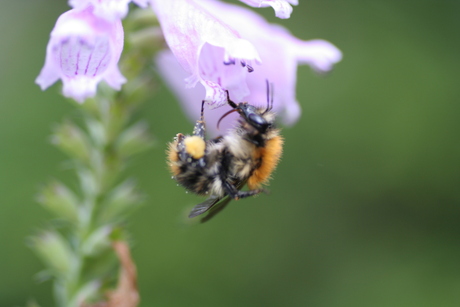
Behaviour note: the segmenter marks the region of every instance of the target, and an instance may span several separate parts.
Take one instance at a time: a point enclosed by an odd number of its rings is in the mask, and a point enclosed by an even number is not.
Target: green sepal
[[[144,198],[142,194],[137,191],[134,180],[127,179],[123,182],[113,189],[106,197],[101,205],[101,209],[98,221],[101,224],[114,223],[119,222],[124,219],[127,215],[139,207]]]

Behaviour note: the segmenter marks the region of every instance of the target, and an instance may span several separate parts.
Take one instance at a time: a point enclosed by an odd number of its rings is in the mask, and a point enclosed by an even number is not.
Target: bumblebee
[[[237,200],[261,193],[266,191],[261,187],[267,183],[282,154],[283,140],[279,130],[275,125],[275,114],[272,110],[273,106],[273,99],[269,103],[268,93],[269,89],[267,83],[267,107],[257,107],[246,102],[236,103],[230,100],[228,90],[227,95],[228,104],[232,109],[223,115],[218,122],[218,126],[222,119],[230,113],[237,112],[240,116],[236,125],[226,135],[212,139],[205,140],[204,100],[201,109],[201,118],[196,122],[192,135],[177,134],[173,142],[169,143],[168,154],[168,162],[173,179],[188,190],[199,195],[209,195],[208,199],[194,207],[188,216],[192,218],[209,211],[208,215],[202,219],[202,223],[209,219],[225,207],[231,199]],[[240,190],[247,184],[249,190]]]

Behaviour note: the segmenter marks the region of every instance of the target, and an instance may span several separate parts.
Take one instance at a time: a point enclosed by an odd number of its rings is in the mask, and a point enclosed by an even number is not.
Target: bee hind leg
[[[263,189],[257,189],[246,191],[242,191],[238,190],[235,186],[228,182],[224,182],[223,187],[226,192],[232,199],[237,200],[243,198],[244,198],[262,193],[262,192],[267,193],[267,191]]]
[[[240,199],[241,198],[245,198],[247,197],[256,195],[262,193],[262,192],[267,193],[267,191],[263,189],[253,189],[255,190],[243,191],[238,191],[237,198],[233,198],[236,200]]]
[[[188,157],[188,155],[185,149],[185,146],[184,141],[185,137],[182,133],[178,133],[176,136],[177,142],[177,150],[179,158],[182,161],[186,161]]]

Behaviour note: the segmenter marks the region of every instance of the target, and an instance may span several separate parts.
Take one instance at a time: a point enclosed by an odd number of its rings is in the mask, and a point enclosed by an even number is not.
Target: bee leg
[[[231,100],[230,99],[229,92],[230,91],[226,90],[227,101],[230,106],[234,109],[236,109],[237,108],[237,104]]]
[[[263,192],[266,192],[266,190],[262,189],[253,189],[255,190],[243,191],[238,191],[238,198],[243,198],[259,194]]]
[[[259,136],[254,136],[254,138],[250,138],[248,137],[242,138],[245,140],[257,146],[258,147],[262,147],[264,143],[264,140]]]
[[[203,99],[201,109],[201,115],[200,120],[197,120],[195,126],[194,125],[193,135],[201,137],[203,139],[205,139],[205,134],[206,128],[205,130],[204,111],[204,105],[205,101]]]
[[[184,141],[185,137],[182,133],[178,133],[176,136],[177,140],[177,150],[179,157],[180,160],[182,161],[186,161],[189,156],[186,151]]]
[[[240,191],[233,185],[225,180],[223,180],[223,187],[226,192],[229,196],[235,200],[237,200],[241,198],[245,198],[251,196],[256,195],[262,192],[267,192],[263,189],[257,189],[246,191]]]

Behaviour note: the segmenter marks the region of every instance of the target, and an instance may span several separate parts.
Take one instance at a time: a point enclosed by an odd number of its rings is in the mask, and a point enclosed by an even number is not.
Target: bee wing
[[[189,215],[189,218],[191,218],[195,217],[204,213],[210,209],[218,202],[223,198],[220,198],[220,197],[212,195],[205,201],[195,206],[191,211]]]
[[[231,197],[227,196],[226,197],[221,200],[221,201],[214,204],[210,209],[207,215],[205,216],[201,219],[201,223],[207,222],[208,221],[225,208],[232,199]]]
[[[201,219],[202,224],[203,223],[209,220],[225,208],[232,199],[232,198],[228,196],[220,197],[212,195],[205,201],[195,206],[189,214],[189,218],[195,217],[209,211],[207,215]],[[246,184],[247,180],[237,183],[237,189],[239,190]]]

